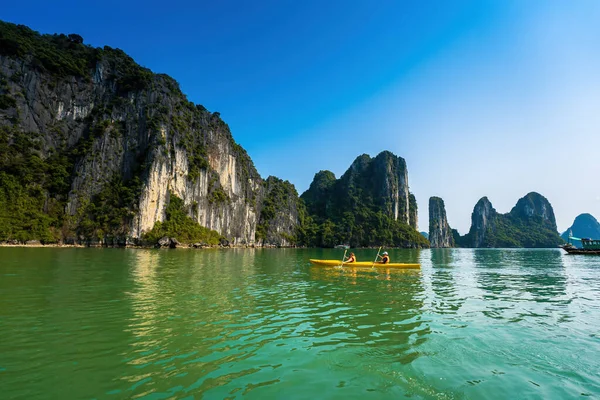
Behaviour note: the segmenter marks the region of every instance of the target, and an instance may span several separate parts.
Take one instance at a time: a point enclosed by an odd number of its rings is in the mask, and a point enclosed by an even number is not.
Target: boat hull
[[[561,248],[566,251],[568,254],[577,255],[600,255],[600,250],[596,249],[582,249],[573,247],[569,247],[565,246]]]
[[[387,268],[402,269],[420,269],[420,264],[416,263],[387,263],[387,264],[368,262],[354,262],[352,263],[344,263],[342,267],[361,268],[372,268],[370,267],[389,269]],[[339,260],[326,260],[310,259],[311,263],[316,266],[327,267],[334,267],[342,265],[342,262]]]

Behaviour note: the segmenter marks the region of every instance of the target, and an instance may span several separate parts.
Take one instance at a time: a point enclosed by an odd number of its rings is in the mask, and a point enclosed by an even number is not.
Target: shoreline
[[[7,248],[108,248],[131,249],[194,249],[198,250],[205,249],[245,248],[261,249],[282,248],[301,248],[303,247],[287,246],[263,246],[241,245],[230,245],[224,246],[220,245],[208,246],[204,246],[182,245],[174,247],[162,246],[135,246],[131,245],[125,246],[97,245],[67,244],[58,244],[54,243],[50,244],[43,244],[39,243],[33,244],[23,244],[25,243],[14,244],[5,242],[0,244],[0,248],[4,247]]]

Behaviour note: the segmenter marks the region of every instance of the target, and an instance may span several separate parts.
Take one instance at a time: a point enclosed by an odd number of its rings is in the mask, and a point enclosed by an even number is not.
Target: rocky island
[[[432,248],[443,248],[454,247],[455,244],[451,229],[447,221],[446,212],[444,202],[440,197],[431,197],[429,200],[429,232],[428,237]]]
[[[496,211],[487,197],[481,198],[474,207],[471,219],[471,227],[468,233],[461,237],[458,232],[454,231],[454,238],[458,247],[472,247],[476,248],[485,247],[556,247],[563,242],[558,233],[554,213],[551,205],[545,197],[535,192],[531,192],[519,200],[509,213],[501,214]]]

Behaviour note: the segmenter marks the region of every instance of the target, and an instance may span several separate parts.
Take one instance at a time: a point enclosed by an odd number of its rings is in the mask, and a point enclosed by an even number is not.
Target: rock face
[[[484,247],[486,240],[486,236],[489,236],[489,232],[495,232],[497,216],[498,214],[487,197],[482,197],[475,206],[471,217],[472,223],[470,232],[472,232],[472,247]]]
[[[562,241],[558,235],[554,213],[551,205],[547,199],[538,193],[532,192],[520,199],[508,214],[498,214],[486,196],[479,200],[473,211],[471,229],[467,235],[460,237],[455,233],[455,240],[460,247],[557,247]]]
[[[447,221],[445,207],[443,199],[436,197],[431,197],[429,200],[429,240],[432,248],[443,248],[454,247],[454,240],[451,229]]]
[[[574,221],[571,227],[566,230],[561,236],[561,237],[565,242],[568,241],[569,234],[571,231],[572,236],[579,238],[589,238],[596,239],[600,238],[600,223],[591,214],[585,213],[577,216]],[[581,247],[581,241],[573,241],[572,244],[578,247]]]
[[[137,240],[157,222],[164,220],[170,192],[183,199],[190,215],[201,225],[217,231],[234,244],[257,244],[267,241],[272,244],[289,244],[297,224],[297,202],[291,197],[278,208],[276,217],[261,220],[262,205],[277,184],[261,178],[245,150],[234,141],[229,129],[220,116],[188,101],[172,78],[143,69],[119,49],[86,47],[77,35],[40,35],[24,27],[0,22],[0,125],[8,146],[25,137],[37,146],[35,156],[45,162],[55,157],[64,157],[66,168],[65,187],[55,190],[49,185],[41,190],[45,197],[64,209],[64,225],[56,228],[81,238],[93,236],[97,240],[107,240],[107,236],[122,236],[122,241]],[[112,186],[130,188],[135,195],[123,198],[124,217],[115,223],[101,226],[97,211]],[[259,223],[266,224],[267,236],[257,241],[256,232]],[[88,230],[82,228],[82,217],[93,221]]]
[[[510,212],[513,217],[519,219],[525,219],[538,217],[542,219],[548,226],[553,227],[556,231],[556,222],[554,213],[552,207],[547,199],[543,196],[535,192],[531,192],[519,200]]]

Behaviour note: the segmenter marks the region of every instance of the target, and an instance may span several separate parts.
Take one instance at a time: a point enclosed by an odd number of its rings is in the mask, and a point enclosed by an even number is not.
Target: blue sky
[[[444,1],[241,1],[193,2],[119,1],[90,2],[33,0],[3,4],[0,19],[23,24],[43,33],[79,33],[89,45],[120,47],[144,67],[173,76],[190,99],[220,113],[231,129],[235,139],[247,150],[262,177],[274,175],[294,183],[300,193],[307,189],[316,171],[329,169],[339,177],[357,156],[389,150],[407,160],[410,184],[419,204],[420,230],[428,230],[427,205],[430,195],[444,198],[450,224],[464,234],[469,228],[472,209],[479,198],[486,195],[499,212],[507,212],[524,194],[535,190],[550,199],[562,233],[579,213],[588,212],[600,218],[600,55],[600,2],[593,0],[557,1],[548,0]]]

